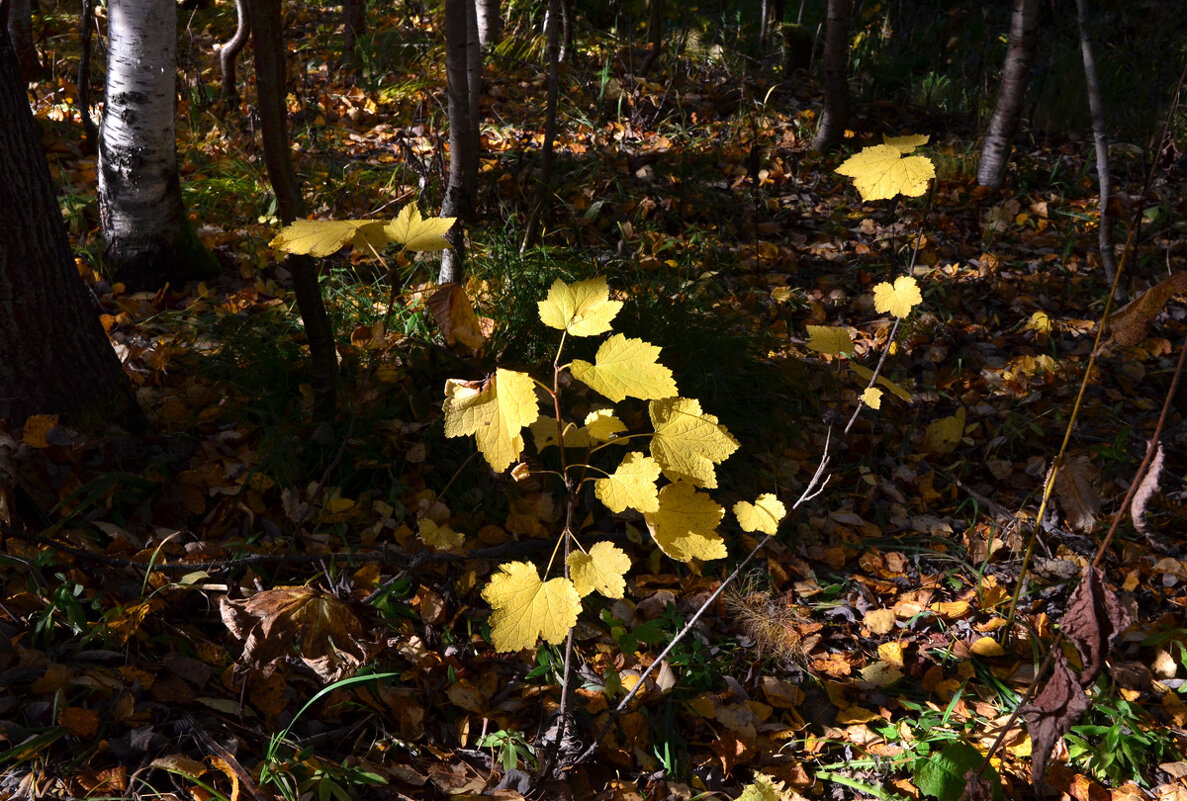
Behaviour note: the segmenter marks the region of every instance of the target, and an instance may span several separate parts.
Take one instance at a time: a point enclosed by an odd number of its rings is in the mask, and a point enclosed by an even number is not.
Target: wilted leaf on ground
[[[1080,582],[1069,598],[1067,610],[1061,623],[1061,628],[1080,653],[1082,664],[1080,682],[1083,687],[1090,686],[1103,669],[1112,642],[1130,623],[1130,616],[1121,605],[1114,592],[1104,584],[1101,570],[1090,565],[1083,569]]]
[[[1137,532],[1147,537],[1151,536],[1145,520],[1146,510],[1149,502],[1159,490],[1159,478],[1163,467],[1164,451],[1160,442],[1155,448],[1155,452],[1147,470],[1134,494],[1130,508],[1130,515]]]
[[[855,186],[866,202],[892,198],[899,194],[911,197],[922,196],[927,190],[928,181],[935,177],[935,169],[929,158],[922,156],[904,156],[915,148],[907,146],[912,137],[901,137],[887,141],[892,143],[865,147],[858,153],[852,156],[836,169],[836,173],[853,178]]]
[[[596,497],[604,503],[612,512],[621,513],[630,508],[643,512],[655,512],[658,508],[658,503],[656,483],[660,475],[660,467],[656,460],[635,451],[626,455],[614,472],[605,478],[596,480],[594,484]]]
[[[572,552],[567,559],[573,583],[579,595],[583,597],[595,591],[608,598],[621,600],[625,591],[624,575],[630,569],[631,563],[629,556],[618,547],[609,542],[598,542],[591,547],[588,553],[577,551]]]
[[[1053,491],[1071,526],[1083,532],[1089,532],[1094,528],[1100,509],[1100,500],[1093,486],[1098,475],[1088,455],[1080,454],[1065,458],[1055,476]]]
[[[697,400],[678,397],[652,401],[649,408],[655,432],[651,442],[651,452],[667,477],[675,481],[686,480],[707,488],[717,487],[715,465],[721,463],[738,448],[739,444],[719,422],[714,415],[703,413]]]
[[[724,558],[727,554],[724,542],[716,529],[724,514],[724,509],[706,494],[697,492],[691,485],[682,482],[666,485],[658,494],[659,507],[656,512],[643,515],[650,533],[663,552],[672,558],[681,561],[689,561],[694,558],[705,560]]]
[[[1124,307],[1108,317],[1106,322],[1108,331],[1115,342],[1122,345],[1135,345],[1144,338],[1148,327],[1171,297],[1187,291],[1187,271],[1181,271],[1169,277],[1147,290]]]
[[[1021,714],[1025,721],[1032,740],[1032,780],[1036,788],[1042,787],[1046,773],[1047,762],[1058,740],[1078,722],[1081,716],[1091,705],[1091,701],[1084,691],[1061,653],[1055,655],[1053,673],[1033,702],[1022,707]]]
[[[482,596],[493,609],[490,619],[492,641],[497,651],[511,652],[533,647],[540,638],[551,644],[559,644],[576,623],[581,606],[580,597],[572,581],[560,577],[543,582],[536,567],[528,563],[514,562],[501,565],[482,592]]]
[[[403,207],[396,217],[385,226],[385,232],[391,241],[402,245],[407,250],[428,252],[446,249],[449,245],[445,235],[456,221],[455,217],[437,217],[423,218],[415,203],[410,203]]]
[[[269,675],[284,658],[293,654],[294,645],[299,646],[300,656],[323,680],[330,682],[348,675],[364,661],[368,653],[362,643],[363,631],[361,623],[347,604],[308,586],[286,586],[260,592],[244,600],[231,600],[222,595],[219,602],[222,620],[234,637],[244,641],[242,662]]]
[[[895,281],[893,285],[888,282],[883,282],[874,287],[874,294],[875,310],[879,313],[888,313],[896,317],[903,318],[908,316],[913,308],[922,302],[922,296],[916,280],[909,276],[900,276]]]
[[[609,288],[604,278],[595,278],[568,285],[559,279],[551,286],[546,300],[538,302],[540,318],[545,325],[566,331],[572,336],[589,336],[604,333],[611,329],[611,321],[622,307],[622,302],[609,300]]]
[[[444,408],[445,414],[445,436],[450,437],[474,435],[479,450],[497,473],[501,472],[517,460],[523,448],[522,428],[537,420],[539,412],[533,379],[528,374],[499,368],[494,376],[483,382],[468,382],[451,379],[446,383]]]
[[[432,314],[448,345],[459,343],[473,351],[479,351],[486,343],[486,337],[468,296],[460,284],[453,282],[441,285],[428,296],[426,304]]]
[[[786,514],[786,509],[783,503],[770,493],[764,493],[758,497],[753,504],[745,501],[738,501],[733,508],[733,512],[740,526],[744,531],[751,532],[757,531],[766,534],[773,535],[777,533],[779,524]]]
[[[677,389],[670,370],[656,361],[661,349],[640,339],[628,338],[620,334],[615,334],[603,342],[598,350],[593,364],[575,359],[570,367],[573,376],[615,403],[622,401],[628,396],[646,400],[666,398],[676,395]]]

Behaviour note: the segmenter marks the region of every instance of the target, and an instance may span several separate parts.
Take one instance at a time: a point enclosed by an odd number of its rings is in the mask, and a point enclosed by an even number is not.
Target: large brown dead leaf
[[[1107,655],[1113,641],[1119,633],[1130,625],[1130,616],[1120,604],[1115,594],[1103,583],[1101,570],[1087,565],[1081,575],[1081,580],[1069,599],[1069,605],[1061,624],[1062,631],[1073,643],[1080,654],[1083,665],[1080,677],[1080,686],[1089,687],[1103,669]]]
[[[1130,515],[1136,531],[1148,538],[1150,533],[1145,521],[1146,512],[1149,502],[1158,491],[1160,474],[1163,468],[1164,456],[1163,448],[1160,443],[1155,448],[1154,457],[1134,494],[1130,507]]]
[[[447,345],[460,344],[476,353],[486,345],[487,337],[468,297],[459,283],[447,283],[439,286],[427,299],[426,303],[446,340]]]
[[[1043,786],[1047,763],[1056,743],[1078,721],[1080,717],[1091,705],[1091,701],[1080,685],[1062,653],[1056,655],[1054,662],[1054,670],[1052,676],[1033,702],[1024,706],[1021,711],[1032,740],[1032,782],[1037,790]]]
[[[241,662],[270,676],[282,659],[293,654],[294,645],[298,646],[300,658],[327,683],[349,676],[368,657],[368,649],[364,643],[362,625],[349,606],[333,597],[307,586],[283,586],[260,592],[245,600],[220,599],[220,611],[223,621],[233,636],[245,642]]]
[[[1095,525],[1100,509],[1100,500],[1093,486],[1097,477],[1097,473],[1088,456],[1084,454],[1066,457],[1055,476],[1054,493],[1072,528],[1085,532],[1091,531]]]
[[[1106,322],[1113,341],[1122,345],[1135,345],[1144,339],[1149,325],[1162,309],[1170,298],[1187,290],[1187,271],[1182,271],[1165,279],[1136,298],[1124,307],[1108,317]]]

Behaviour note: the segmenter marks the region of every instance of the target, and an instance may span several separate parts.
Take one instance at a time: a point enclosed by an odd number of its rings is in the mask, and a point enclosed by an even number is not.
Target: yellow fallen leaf
[[[863,623],[873,634],[880,635],[886,635],[894,629],[896,616],[892,609],[877,609],[866,613],[863,619]]]
[[[852,337],[846,327],[836,327],[808,325],[807,330],[810,338],[806,344],[808,348],[825,355],[835,355],[843,353],[851,353],[853,349]]]
[[[969,646],[970,652],[978,656],[987,657],[995,657],[1004,655],[1006,653],[1002,646],[995,640],[990,637],[980,637]]]
[[[576,550],[570,554],[567,560],[570,570],[570,576],[579,595],[583,597],[595,591],[608,598],[617,599],[623,598],[625,586],[624,576],[631,564],[630,559],[621,549],[609,542],[600,542],[593,545],[587,554]]]
[[[964,432],[966,417],[965,409],[961,406],[956,414],[933,421],[926,428],[924,438],[927,449],[931,452],[938,454],[944,454],[951,453],[959,444]]]
[[[561,643],[576,623],[581,606],[580,597],[571,580],[560,578],[542,581],[535,566],[520,561],[501,565],[482,592],[482,596],[493,609],[490,619],[492,641],[498,652],[511,652],[533,647],[540,638],[553,645]]]
[[[463,544],[466,535],[455,531],[447,525],[439,525],[429,518],[422,518],[418,524],[420,539],[428,546],[439,551],[446,551],[456,549]]]

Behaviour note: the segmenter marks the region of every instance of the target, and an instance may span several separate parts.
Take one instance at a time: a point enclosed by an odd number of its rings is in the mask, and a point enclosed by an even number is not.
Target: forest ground
[[[892,323],[873,309],[872,286],[912,271],[924,295],[882,371],[910,400],[889,393],[840,443],[825,492],[793,513],[738,586],[711,608],[587,761],[541,791],[549,798],[733,798],[761,771],[803,797],[957,798],[971,749],[984,754],[1031,685],[1068,605],[1069,589],[1109,528],[1154,428],[1186,328],[1182,306],[1169,303],[1134,344],[1105,343],[1070,438],[1076,478],[1039,534],[1012,633],[999,644],[1049,467],[1061,445],[1108,293],[1097,261],[1094,171],[1087,139],[1021,140],[1004,192],[975,187],[976,139],[967,125],[887,101],[858,107],[846,153],[820,154],[810,148],[819,102],[815,81],[732,64],[710,48],[662,59],[646,79],[631,79],[625,43],[593,37],[563,70],[555,200],[542,243],[519,252],[544,125],[540,37],[515,31],[487,66],[479,213],[466,288],[491,337],[478,356],[445,347],[424,302],[431,263],[400,267],[390,314],[388,273],[356,253],[323,259],[324,289],[339,336],[341,403],[337,421],[315,423],[301,328],[281,258],[267,246],[278,230],[248,103],[220,108],[213,45],[229,37],[233,14],[221,6],[195,12],[183,34],[179,144],[186,198],[200,236],[227,268],[219,281],[132,295],[103,276],[94,199],[96,158],[83,146],[72,98],[76,47],[67,11],[46,15],[42,32],[53,77],[31,88],[81,269],[154,426],[150,435],[81,436],[44,417],[9,435],[22,471],[10,519],[40,520],[40,537],[5,537],[0,755],[5,793],[105,797],[517,798],[558,693],[559,647],[502,656],[490,647],[481,588],[499,560],[549,551],[561,511],[546,482],[513,483],[472,458],[473,441],[444,439],[440,412],[446,378],[478,379],[497,364],[539,371],[556,345],[535,314],[552,281],[605,276],[625,306],[615,329],[659,344],[682,389],[729,428],[742,447],[722,468],[720,495],[731,502],[772,491],[791,503],[803,489],[864,387],[842,359],[811,350],[806,325],[849,326],[857,362],[873,368]],[[1187,431],[1176,413],[1167,425],[1161,490],[1147,503],[1145,537],[1125,524],[1103,560],[1104,576],[1131,614],[1086,713],[1051,760],[1047,781],[1074,799],[1186,798],[1187,563],[1182,553],[1184,449]],[[296,162],[315,218],[388,217],[409,200],[431,215],[443,187],[443,50],[429,20],[382,19],[355,75],[337,63],[331,17],[306,9],[290,18],[290,106]],[[636,520],[599,519],[635,559],[623,601],[588,604],[577,629],[579,739],[589,741],[612,705],[729,571],[717,562],[686,567],[661,558]],[[345,684],[302,709],[325,683],[299,658],[262,672],[219,616],[218,596],[306,585],[349,602],[362,627],[330,631],[331,640],[389,678]],[[1117,147],[1118,219],[1144,218],[1122,282],[1131,298],[1180,268],[1183,209],[1177,175],[1162,173],[1139,206],[1144,167],[1138,150]],[[925,133],[938,176],[924,198],[863,204],[837,164],[883,134]],[[1007,797],[1030,797],[1030,739],[1017,724],[992,759]],[[467,534],[454,556],[421,560],[420,519]],[[302,636],[301,624],[272,596],[255,641]],[[729,566],[751,549],[753,536],[731,530]]]

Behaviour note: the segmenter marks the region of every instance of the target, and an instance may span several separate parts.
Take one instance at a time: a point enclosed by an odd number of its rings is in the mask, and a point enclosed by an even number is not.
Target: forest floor
[[[736,798],[759,772],[783,784],[785,798],[957,799],[985,754],[1006,798],[1031,798],[1031,736],[1013,719],[1052,647],[1082,659],[1055,639],[1074,587],[1118,514],[1161,411],[1187,327],[1182,306],[1161,300],[1142,314],[1139,335],[1103,343],[1078,410],[1075,405],[1109,291],[1099,265],[1090,140],[1022,141],[1004,192],[975,186],[976,142],[969,126],[888,101],[859,106],[852,140],[836,155],[811,150],[819,98],[813,80],[729,67],[708,50],[661,58],[646,79],[630,76],[631,49],[607,39],[584,43],[563,71],[557,169],[541,244],[519,250],[535,191],[545,92],[540,38],[513,31],[487,67],[480,200],[466,288],[489,340],[479,348],[447,347],[426,304],[432,260],[387,269],[353,252],[322,259],[325,293],[340,341],[339,417],[314,422],[306,350],[283,258],[268,246],[278,229],[248,102],[220,105],[214,44],[229,37],[234,14],[222,5],[193,13],[183,34],[179,145],[184,193],[200,236],[226,267],[218,281],[135,294],[104,277],[95,201],[96,157],[84,147],[73,102],[77,48],[67,11],[45,15],[42,34],[53,77],[30,87],[79,263],[152,424],[151,434],[84,436],[39,416],[0,444],[0,458],[21,471],[0,499],[7,521],[0,616],[0,792],[12,797],[383,798]],[[440,420],[447,378],[479,379],[500,364],[546,377],[556,342],[536,311],[553,282],[604,276],[624,308],[614,328],[657,344],[683,392],[721,420],[742,446],[719,470],[723,505],[773,492],[791,507],[831,447],[830,480],[820,495],[789,513],[778,536],[694,626],[604,735],[593,757],[543,785],[531,780],[559,693],[564,645],[501,655],[491,646],[482,589],[500,561],[546,557],[563,523],[561,497],[546,480],[515,482],[474,458],[473,439],[445,439]],[[1129,621],[1045,773],[1056,793],[1075,799],[1187,799],[1187,557],[1183,552],[1186,427],[1174,409],[1164,429],[1161,485],[1138,508],[1142,535],[1125,519],[1102,558],[1106,613]],[[358,73],[339,68],[332,20],[305,8],[291,17],[290,101],[295,159],[315,218],[389,217],[410,200],[432,215],[443,189],[443,49],[427,21],[376,19]],[[633,558],[622,600],[588,600],[575,632],[575,738],[587,746],[644,669],[758,540],[726,525],[727,560],[684,565],[661,557],[639,517],[588,517]],[[1145,169],[1136,150],[1117,148],[1117,242],[1142,218],[1121,282],[1131,299],[1182,268],[1181,187],[1163,173],[1140,201]],[[883,135],[927,134],[937,177],[925,197],[865,204],[836,166]],[[894,320],[874,310],[873,286],[911,273],[924,294],[881,369],[894,387],[842,437],[865,383],[849,366],[875,367]],[[1074,415],[1064,481],[1035,537],[1044,480]],[[848,327],[852,355],[824,355],[810,347],[807,325]],[[425,521],[466,535],[454,551],[436,553],[424,543]]]

